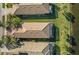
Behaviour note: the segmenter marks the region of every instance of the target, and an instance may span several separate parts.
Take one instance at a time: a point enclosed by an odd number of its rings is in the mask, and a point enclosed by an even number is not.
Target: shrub
[[[0,48],[2,44],[3,43],[1,39],[0,41]]]
[[[15,48],[18,47],[17,41],[16,38],[12,37],[8,35],[4,36],[3,35],[2,40],[3,44],[9,49]]]
[[[8,8],[12,8],[13,6],[13,4],[11,3],[7,3],[6,6]]]
[[[5,3],[2,3],[2,8],[5,8]]]

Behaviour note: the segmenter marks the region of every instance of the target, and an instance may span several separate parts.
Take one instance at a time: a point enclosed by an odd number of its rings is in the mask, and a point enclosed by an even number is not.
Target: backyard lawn
[[[69,21],[67,20],[63,14],[63,11],[66,10],[66,11],[70,11],[70,4],[54,4],[59,7],[60,7],[60,10],[59,11],[56,9],[58,13],[58,17],[54,19],[31,19],[23,20],[24,23],[25,21],[28,22],[51,22],[52,24],[56,24],[55,25],[58,29],[55,34],[56,34],[56,42],[57,48],[56,51],[57,49],[57,54],[69,54],[68,50],[67,52],[68,49],[67,48],[71,46],[67,41],[68,37],[67,36],[68,33],[70,36],[70,29],[71,31],[70,26],[71,26]],[[64,9],[63,10],[63,8],[64,8]]]

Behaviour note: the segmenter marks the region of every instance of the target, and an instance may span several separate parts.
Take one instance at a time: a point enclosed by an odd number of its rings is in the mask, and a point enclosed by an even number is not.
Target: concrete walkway
[[[0,5],[0,21],[2,21],[2,13],[3,15],[1,4]],[[3,29],[4,28],[0,27],[0,38],[3,34]]]

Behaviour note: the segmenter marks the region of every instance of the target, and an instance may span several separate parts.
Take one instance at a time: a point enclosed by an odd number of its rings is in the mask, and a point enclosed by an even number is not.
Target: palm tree
[[[12,37],[8,35],[4,36],[2,38],[2,44],[3,44],[9,49],[13,48],[18,47],[17,41],[16,38]],[[19,42],[19,44],[20,44],[20,43]]]
[[[14,15],[8,14],[7,17],[6,24],[3,20],[3,22],[0,21],[0,27],[4,27],[5,29],[5,30],[9,31],[8,30],[18,29],[22,24],[22,23],[21,19]],[[17,45],[17,43],[16,38],[6,35],[3,35],[2,40],[3,41],[0,41],[1,44],[6,44],[5,45],[5,46],[10,47],[16,47]],[[5,20],[5,19],[4,18],[4,20]],[[1,43],[1,42],[2,42],[3,43]]]
[[[5,44],[5,46],[12,46],[14,47],[17,46],[17,41],[16,41],[16,38],[12,37],[6,34],[6,32],[7,30],[13,30],[13,29],[19,28],[21,26],[22,22],[21,19],[14,15],[9,14],[7,16],[4,16],[4,18],[3,18],[3,22],[0,21],[0,27],[3,27],[4,28],[4,34],[1,41],[0,41],[1,44]],[[5,14],[6,15],[6,13]],[[5,4],[6,5],[6,4]],[[6,8],[6,7],[5,7]],[[2,43],[1,42],[2,42]]]
[[[6,28],[9,29],[18,29],[22,24],[22,20],[18,17],[14,15],[8,14],[10,15],[7,15]]]
[[[12,21],[14,28],[19,28],[22,24],[22,20],[18,17],[14,17]]]

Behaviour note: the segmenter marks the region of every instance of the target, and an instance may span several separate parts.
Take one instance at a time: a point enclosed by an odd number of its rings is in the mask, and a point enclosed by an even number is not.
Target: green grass
[[[23,22],[51,22],[52,24],[55,24],[59,28],[59,38],[57,39],[56,44],[60,48],[56,50],[60,52],[57,52],[58,54],[66,54],[70,52],[67,52],[67,50],[66,50],[66,45],[67,47],[70,47],[70,44],[66,40],[67,39],[67,34],[70,34],[70,22],[66,19],[62,13],[63,13],[63,10],[67,10],[67,11],[70,11],[70,7],[69,7],[70,5],[69,4],[55,4],[58,5],[61,8],[61,10],[58,12],[58,18],[55,19],[27,19],[27,20],[23,20]],[[66,6],[66,9],[62,9],[63,6]],[[60,51],[59,50],[60,50]]]

